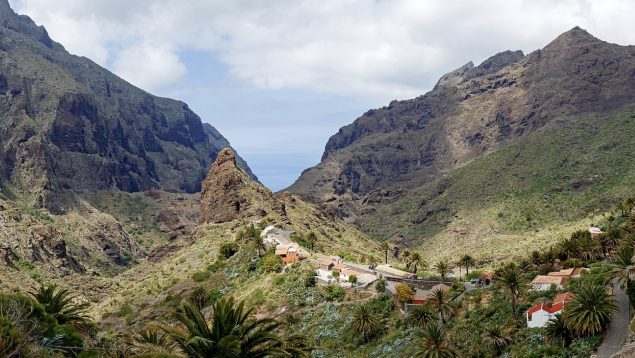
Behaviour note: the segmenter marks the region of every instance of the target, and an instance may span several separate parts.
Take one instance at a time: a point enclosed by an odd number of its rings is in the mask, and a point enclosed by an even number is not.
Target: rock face
[[[202,183],[200,212],[199,219],[201,223],[219,223],[228,222],[239,218],[258,219],[264,217],[268,210],[281,211],[281,207],[270,191],[255,181],[242,169],[237,165],[235,153],[227,147],[219,153],[206,178]]]
[[[442,178],[449,172],[485,155],[517,142],[551,122],[588,114],[607,113],[635,104],[635,47],[611,44],[597,39],[582,29],[577,27],[561,35],[544,48],[525,55],[519,51],[508,51],[497,54],[475,67],[471,62],[442,77],[432,91],[414,99],[392,102],[386,107],[369,111],[331,137],[326,145],[321,163],[304,171],[300,177],[288,190],[319,202],[328,203],[340,216],[349,217],[353,220],[360,215],[372,214],[378,206],[370,204],[379,200],[387,201],[408,195],[410,190],[424,186]]]
[[[212,160],[221,149],[229,146],[228,141],[211,126],[206,124],[182,102],[153,96],[133,86],[86,58],[71,55],[59,44],[50,39],[45,29],[37,26],[28,17],[16,15],[10,8],[7,0],[0,1],[0,181],[10,182],[19,190],[32,195],[34,203],[60,213],[73,204],[73,192],[117,189],[129,192],[143,191],[153,188],[181,192],[197,192]],[[252,176],[244,161],[238,158],[240,165]]]

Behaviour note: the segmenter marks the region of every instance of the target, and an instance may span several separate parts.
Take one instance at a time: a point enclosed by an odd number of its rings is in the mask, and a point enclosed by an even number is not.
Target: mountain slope
[[[358,223],[360,227],[381,239],[402,235],[405,242],[414,245],[422,241],[422,235],[434,235],[457,219],[455,215],[465,207],[479,211],[478,202],[490,200],[500,203],[514,197],[513,192],[506,196],[482,186],[501,178],[501,173],[509,174],[502,186],[520,188],[524,185],[534,185],[534,176],[540,173],[557,176],[550,164],[541,163],[540,153],[552,153],[554,159],[574,155],[575,151],[566,153],[559,151],[558,141],[542,143],[526,141],[532,133],[537,133],[548,125],[575,148],[587,150],[589,136],[579,135],[585,126],[598,127],[598,134],[607,118],[617,118],[612,122],[611,135],[600,136],[599,148],[617,140],[613,135],[624,135],[622,145],[628,147],[633,141],[628,120],[630,112],[616,112],[635,103],[635,47],[610,44],[597,39],[577,27],[560,36],[544,48],[525,56],[520,52],[509,51],[497,54],[477,67],[470,63],[442,77],[432,91],[412,100],[394,101],[387,107],[369,111],[333,136],[327,144],[321,163],[305,171],[288,190],[328,204],[340,215]],[[536,156],[518,162],[512,157],[493,163],[486,158],[515,143]],[[553,180],[553,185],[566,187],[572,182],[583,181],[594,167],[590,165]],[[625,152],[613,153],[609,151],[605,156],[614,162],[622,159]],[[505,230],[516,233],[530,228],[510,224]],[[487,172],[481,174],[475,160],[485,160]],[[582,207],[574,212],[577,218],[587,213]],[[465,178],[463,188],[456,183],[455,177]],[[609,173],[604,178],[612,181],[618,173]],[[452,199],[440,205],[448,193],[452,192]],[[528,165],[538,172],[530,175],[526,172]],[[537,204],[527,203],[534,210]],[[520,172],[530,177],[518,177]]]
[[[76,203],[73,193],[116,189],[128,192],[144,191],[152,188],[189,193],[200,191],[200,183],[218,152],[230,144],[211,126],[203,124],[200,118],[182,102],[153,96],[129,84],[88,59],[71,55],[59,44],[52,41],[43,27],[37,27],[28,17],[15,15],[6,0],[0,2],[0,126],[0,180],[8,182],[17,190],[29,194],[36,205],[61,213]],[[251,174],[243,159],[238,162]]]

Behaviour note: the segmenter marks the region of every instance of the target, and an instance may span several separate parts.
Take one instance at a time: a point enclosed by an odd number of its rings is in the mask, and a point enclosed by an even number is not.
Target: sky
[[[476,64],[501,51],[519,49],[527,53],[543,47],[561,33],[578,25],[603,40],[624,45],[635,44],[632,17],[635,12],[635,1],[625,0],[231,0],[8,0],[15,11],[29,16],[37,23],[45,26],[52,38],[74,54],[88,57],[131,83],[156,95],[183,100],[205,121],[216,127],[248,163],[263,184],[276,191],[289,186],[303,170],[318,163],[328,138],[367,110],[387,105],[391,100],[412,98],[427,92],[442,75],[472,60]]]

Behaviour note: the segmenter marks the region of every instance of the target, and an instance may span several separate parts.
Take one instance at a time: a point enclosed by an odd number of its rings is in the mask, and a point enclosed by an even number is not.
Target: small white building
[[[543,303],[532,307],[527,311],[526,318],[528,328],[536,328],[545,327],[550,320],[556,318],[556,315],[561,313],[564,309],[565,305],[570,299],[570,293],[564,293],[562,294],[558,294],[554,300],[554,304],[547,304]]]
[[[591,235],[592,238],[594,238],[603,233],[603,232],[600,228],[596,227],[589,227],[588,230]]]

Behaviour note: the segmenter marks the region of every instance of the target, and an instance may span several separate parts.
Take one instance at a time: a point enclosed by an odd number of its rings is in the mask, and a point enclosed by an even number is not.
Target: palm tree
[[[521,272],[515,263],[511,262],[506,265],[502,268],[496,271],[495,276],[496,280],[503,286],[509,295],[511,301],[512,307],[512,311],[515,315],[516,312],[517,300],[525,286],[526,282]]]
[[[353,313],[353,317],[351,323],[351,329],[356,333],[362,335],[362,339],[364,343],[371,337],[380,330],[381,326],[380,322],[366,305],[360,303],[355,309]]]
[[[470,275],[469,274],[469,268],[474,266],[475,265],[475,261],[473,257],[467,254],[463,256],[462,256],[460,260],[459,261],[459,266],[461,266],[465,267],[466,271],[466,276]]]
[[[406,263],[406,266],[409,271],[410,267],[410,263],[411,253],[409,250],[405,249],[402,253],[401,256],[401,260]]]
[[[75,296],[71,295],[67,289],[58,289],[56,285],[42,285],[33,291],[29,292],[30,296],[44,307],[45,311],[53,316],[59,324],[74,323],[82,323],[90,320],[87,311],[89,303],[75,303]]]
[[[430,304],[425,304],[421,305],[418,305],[410,311],[408,315],[408,319],[414,326],[419,328],[423,328],[431,324],[435,324],[439,318],[436,312],[434,307]]]
[[[577,240],[575,240],[572,238],[566,238],[559,242],[557,246],[558,256],[564,259],[579,257],[580,251],[580,246]]]
[[[314,249],[314,245],[317,241],[317,237],[315,233],[312,230],[307,236],[306,240],[307,242],[310,246],[312,252]]]
[[[443,260],[436,263],[434,267],[436,271],[440,274],[442,282],[443,281],[444,281],[449,270],[450,270],[450,266],[447,260]]]
[[[417,273],[417,270],[419,265],[423,268],[427,267],[427,263],[421,256],[418,252],[413,252],[410,256],[410,263],[413,267],[414,273]]]
[[[435,325],[428,325],[424,331],[423,330],[422,344],[421,348],[414,353],[414,357],[431,358],[451,358],[458,357],[458,353],[451,347],[447,341],[447,330],[443,327]]]
[[[163,354],[167,355],[175,352],[178,348],[176,344],[170,338],[167,334],[159,332],[154,329],[148,329],[136,334],[130,344],[131,351],[136,355],[151,354]]]
[[[613,264],[612,277],[617,280],[617,284],[624,288],[626,284],[635,278],[635,262],[633,262],[633,258],[634,250],[633,245],[629,243],[630,244],[623,245],[618,252],[617,256],[613,260]]]
[[[562,314],[557,314],[554,319],[549,320],[545,328],[545,333],[548,339],[549,339],[553,342],[559,340],[563,348],[567,346],[569,342],[570,338],[570,333],[568,328],[567,328]]]
[[[385,262],[387,265],[388,261],[387,263],[388,252],[391,251],[391,247],[389,243],[386,241],[385,241],[380,244],[379,250],[384,252],[385,256]]]
[[[511,336],[502,327],[498,325],[494,325],[486,328],[482,336],[484,340],[489,346],[495,350],[497,357],[504,349],[512,340]]]
[[[310,344],[308,338],[304,335],[297,333],[289,336],[285,339],[282,349],[282,351],[278,353],[278,356],[292,358],[309,357],[309,353],[315,348]]]
[[[613,311],[617,310],[617,306],[614,299],[608,293],[605,285],[583,283],[574,290],[572,296],[572,301],[568,303],[564,313],[564,319],[566,327],[577,336],[588,336],[595,335],[603,331],[610,321],[610,317]]]
[[[212,305],[212,315],[211,322],[207,321],[202,312],[190,303],[185,303],[176,315],[177,320],[186,328],[166,326],[161,327],[176,343],[187,357],[216,357],[220,356],[227,357],[264,357],[276,353],[280,353],[283,349],[284,340],[275,334],[274,330],[281,324],[269,318],[257,319],[250,317],[254,309],[246,310],[243,302],[237,303],[231,298],[221,298]]]
[[[457,308],[455,304],[451,299],[450,290],[436,289],[427,297],[429,302],[439,315],[443,324],[447,323],[445,319],[455,313]]]

